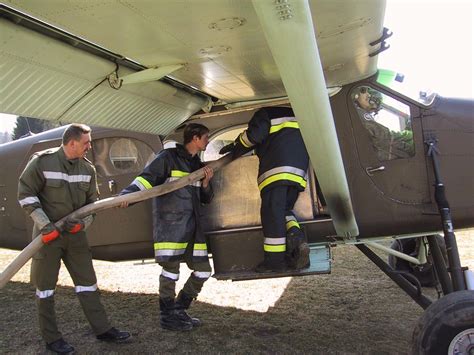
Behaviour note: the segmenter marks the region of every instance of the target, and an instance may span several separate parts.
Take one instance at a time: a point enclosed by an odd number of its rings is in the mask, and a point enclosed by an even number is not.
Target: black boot
[[[160,326],[164,329],[175,331],[187,331],[192,329],[193,327],[192,323],[181,319],[178,312],[175,308],[175,303],[173,299],[164,299],[160,298]]]
[[[73,347],[69,344],[62,338],[59,339],[51,343],[47,343],[46,346],[47,349],[58,354],[69,354],[73,352],[74,352],[74,347]]]
[[[288,268],[286,264],[285,257],[284,253],[276,253],[264,252],[264,261],[255,267],[255,271],[258,273],[281,272],[286,271]]]
[[[96,336],[97,339],[103,341],[111,342],[120,343],[126,342],[131,336],[130,332],[125,331],[121,331],[113,327],[112,328],[105,332]]]
[[[309,257],[310,253],[310,249],[308,243],[304,242],[299,245],[298,252],[299,250],[299,255],[296,261],[296,269],[298,270],[305,269],[310,267],[310,259]]]
[[[188,309],[190,305],[193,300],[193,298],[182,291],[179,292],[175,305],[179,318],[187,322],[191,322],[192,326],[195,327],[199,326],[203,323],[197,318],[191,317],[186,311],[186,309]]]
[[[286,257],[287,263],[290,268],[298,270],[308,268],[310,265],[310,257],[309,259],[310,249],[305,234],[299,228],[298,230],[292,231],[287,234]]]

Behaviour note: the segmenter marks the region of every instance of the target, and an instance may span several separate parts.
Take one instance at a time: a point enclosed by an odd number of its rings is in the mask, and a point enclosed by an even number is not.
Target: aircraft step
[[[310,268],[299,270],[289,270],[282,272],[276,272],[258,273],[253,270],[243,270],[220,273],[216,273],[212,276],[219,280],[227,280],[238,281],[258,279],[297,276],[302,276],[320,274],[329,274],[331,271],[331,254],[329,246],[310,246]]]

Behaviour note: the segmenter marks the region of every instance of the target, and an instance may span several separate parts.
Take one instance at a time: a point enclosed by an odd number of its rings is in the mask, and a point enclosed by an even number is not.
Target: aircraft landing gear
[[[425,142],[428,146],[428,154],[432,159],[435,178],[435,199],[440,213],[443,229],[448,262],[445,266],[438,242],[435,238],[428,237],[429,243],[433,251],[434,266],[439,277],[444,296],[430,305],[425,311],[419,321],[413,333],[413,342],[412,351],[416,354],[474,354],[474,290],[467,290],[464,273],[461,264],[452,222],[449,204],[446,198],[444,185],[441,180],[438,157],[438,151],[436,147],[437,141],[435,137],[430,137]]]
[[[415,354],[447,354],[451,355],[458,354],[474,354],[474,291],[470,290],[454,292],[446,295],[429,306],[425,311],[414,330],[412,340],[412,352]]]
[[[405,260],[398,258],[393,255],[388,255],[388,264],[395,270],[404,273],[412,274],[419,281],[421,286],[426,287],[433,287],[437,285],[439,281],[433,266],[433,260],[430,249],[426,246],[429,246],[424,237],[422,238],[412,238],[395,240],[391,245],[391,249],[407,254],[416,258],[419,256],[420,252],[424,252],[426,256],[426,262],[422,265],[415,265]],[[447,254],[444,239],[440,234],[435,236],[445,262],[447,262]],[[407,277],[408,281],[412,282],[412,279]],[[425,248],[422,250],[419,248]]]

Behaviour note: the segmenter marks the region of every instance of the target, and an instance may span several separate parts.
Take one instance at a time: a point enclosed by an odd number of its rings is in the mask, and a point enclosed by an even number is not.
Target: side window
[[[203,153],[201,157],[202,161],[210,161],[218,159],[222,157],[219,153],[220,149],[226,145],[230,144],[230,143],[234,142],[238,135],[245,129],[246,125],[242,125],[237,128],[233,128],[217,135],[212,137],[206,149]]]
[[[352,100],[363,125],[366,129],[370,138],[373,148],[379,160],[382,161],[407,158],[414,156],[415,152],[412,127],[411,122],[410,107],[403,103],[368,86],[359,86],[352,90],[351,95]]]
[[[154,156],[154,152],[148,145],[141,141],[134,138],[112,137],[95,140],[92,142],[94,158],[94,162],[99,176],[104,177],[138,172],[142,171],[146,164],[149,163]]]

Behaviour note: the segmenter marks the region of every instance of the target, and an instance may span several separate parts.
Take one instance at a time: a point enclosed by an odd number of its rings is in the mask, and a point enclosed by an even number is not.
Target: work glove
[[[220,149],[219,154],[222,155],[226,154],[233,151],[235,147],[235,143],[233,142],[227,145],[226,145]]]
[[[83,220],[81,219],[68,218],[64,223],[64,230],[72,234],[75,234],[83,230],[84,230],[85,225]]]
[[[229,152],[232,158],[232,160],[234,160],[249,152],[253,150],[253,147],[249,148],[245,147],[240,143],[235,143],[235,142],[230,144],[223,147],[219,152],[219,154],[225,154]]]
[[[43,243],[47,244],[58,238],[60,235],[59,231],[55,226],[53,223],[49,223],[41,229],[41,232],[42,236],[41,236]]]

